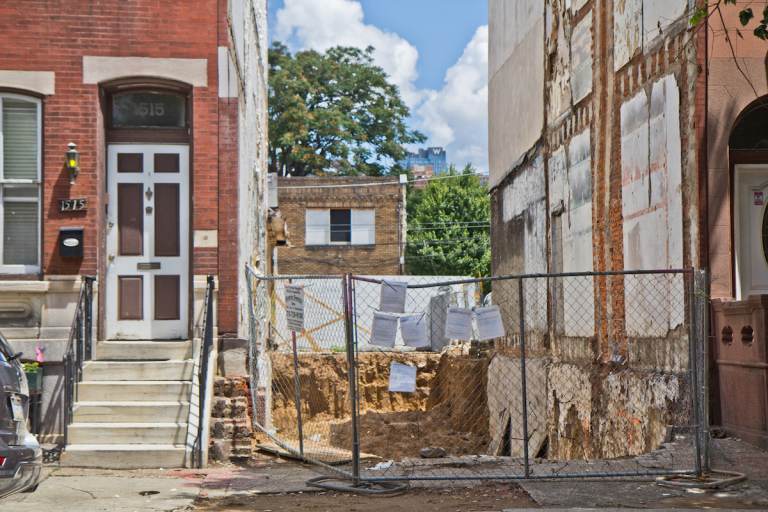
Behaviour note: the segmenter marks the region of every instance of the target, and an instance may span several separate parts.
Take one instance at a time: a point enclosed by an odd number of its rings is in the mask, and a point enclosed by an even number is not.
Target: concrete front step
[[[83,381],[77,384],[77,394],[78,402],[83,401],[180,401],[189,399],[192,387],[192,383],[188,381]]]
[[[171,360],[167,361],[86,361],[83,370],[83,381],[174,381],[191,380],[194,363],[190,360],[176,361]]]
[[[105,341],[97,342],[94,351],[94,360],[127,361],[133,360],[144,361],[184,360],[193,358],[193,341]]]
[[[186,455],[185,446],[176,444],[161,445],[119,444],[110,445],[90,444],[79,444],[77,445],[68,445],[61,455],[60,462],[61,466],[120,469],[163,468],[184,467]]]
[[[187,423],[74,423],[69,426],[68,435],[70,445],[90,444],[95,445],[146,444],[179,445],[185,443],[187,432]]]
[[[75,404],[74,411],[74,423],[148,423],[152,422],[183,423],[187,421],[189,416],[189,402],[185,400],[179,401],[112,401],[80,401]]]

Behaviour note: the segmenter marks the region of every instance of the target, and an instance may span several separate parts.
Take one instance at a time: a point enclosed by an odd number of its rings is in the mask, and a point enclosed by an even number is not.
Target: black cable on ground
[[[405,493],[410,487],[408,483],[386,482],[379,482],[375,483],[367,482],[361,482],[356,485],[351,481],[337,477],[327,476],[319,476],[305,481],[308,486],[330,491],[345,492],[364,495],[381,496],[393,496]]]

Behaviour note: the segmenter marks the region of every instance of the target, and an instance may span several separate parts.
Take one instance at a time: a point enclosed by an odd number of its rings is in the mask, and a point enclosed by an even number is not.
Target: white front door
[[[122,144],[108,146],[108,190],[106,300],[106,339],[186,339],[188,334],[189,240],[189,151],[187,145],[155,145]]]
[[[746,165],[735,168],[735,193],[734,222],[736,241],[736,266],[737,298],[744,299],[751,295],[768,294],[768,166]]]

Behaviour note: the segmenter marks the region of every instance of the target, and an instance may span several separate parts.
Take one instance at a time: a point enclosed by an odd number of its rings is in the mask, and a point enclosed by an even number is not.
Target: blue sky
[[[417,68],[418,76],[416,83],[417,87],[437,89],[441,86],[447,69],[456,62],[478,27],[487,24],[487,0],[361,0],[365,15],[365,21],[384,30],[398,34],[410,42],[419,50],[420,56]],[[270,27],[274,26],[275,14],[283,5],[283,0],[269,0]],[[274,35],[273,30],[270,34],[271,40]]]
[[[269,38],[281,40],[293,50],[311,48],[321,51],[338,44],[363,47],[371,45],[376,48],[375,58],[400,88],[402,95],[412,112],[410,124],[427,135],[427,145],[446,146],[449,161],[461,166],[470,162],[485,172],[487,167],[487,0],[269,0]]]

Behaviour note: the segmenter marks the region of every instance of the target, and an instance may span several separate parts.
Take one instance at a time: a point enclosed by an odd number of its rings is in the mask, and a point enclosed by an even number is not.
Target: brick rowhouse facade
[[[108,202],[118,200],[108,194],[108,148],[109,144],[155,143],[151,130],[143,130],[134,142],[129,132],[110,136],[110,97],[122,89],[162,90],[169,86],[186,100],[187,136],[173,140],[158,135],[157,144],[174,143],[189,147],[189,196],[178,199],[188,206],[189,231],[182,233],[181,255],[189,260],[189,271],[180,277],[190,283],[180,303],[189,305],[188,324],[178,338],[196,337],[206,274],[217,276],[217,329],[219,337],[245,335],[243,267],[246,261],[259,267],[265,258],[264,225],[266,217],[264,158],[266,151],[266,2],[230,2],[226,0],[178,1],[119,0],[58,2],[32,1],[3,3],[0,10],[0,93],[38,99],[41,118],[40,156],[39,263],[32,272],[1,273],[0,292],[3,300],[25,305],[23,316],[3,315],[3,332],[28,355],[34,354],[36,345],[44,349],[49,364],[61,359],[79,286],[78,276],[97,276],[98,302],[97,321],[99,338],[109,336],[104,324],[110,298],[104,275],[114,255],[107,252]],[[62,257],[59,249],[62,227],[83,227],[83,257]],[[71,185],[64,154],[72,141],[80,154],[79,173]],[[60,212],[60,200],[86,198],[87,210]]]
[[[405,208],[405,190],[397,177],[361,177],[295,177],[278,179],[278,208],[288,228],[288,245],[277,247],[276,263],[279,274],[342,274],[347,272],[370,275],[398,275],[402,273],[401,257],[405,242],[404,218]],[[352,218],[352,230],[362,231],[373,227],[373,238],[359,243],[355,240],[348,243],[336,243],[328,240],[307,244],[307,210],[335,210],[373,210],[373,222],[357,226]],[[370,183],[374,186],[364,186]]]
[[[768,444],[768,382],[765,335],[759,328],[764,310],[759,300],[747,301],[748,295],[765,295],[765,255],[757,255],[761,238],[759,209],[764,209],[762,183],[768,183],[768,148],[762,141],[768,133],[765,111],[768,86],[765,71],[766,44],[739,25],[738,9],[750,6],[759,13],[767,3],[729,5],[697,27],[689,26],[690,2],[530,0],[515,2],[490,0],[489,106],[493,273],[579,272],[696,267],[710,271],[712,299],[716,299],[710,362],[712,421],[720,423],[719,396],[749,393],[749,412],[724,402],[722,423],[750,439]],[[550,455],[600,457],[637,453],[659,441],[660,418],[669,418],[675,406],[653,406],[650,396],[676,402],[668,384],[684,385],[684,372],[667,358],[677,349],[667,344],[640,344],[626,335],[629,301],[638,299],[621,283],[602,279],[595,282],[593,344],[563,356],[546,344],[535,353],[540,362],[548,361],[547,396],[562,396],[568,384],[563,375],[592,384],[567,411],[555,400],[548,403],[547,420]],[[634,375],[625,382],[628,389],[657,374],[669,379],[650,388],[641,405],[632,404],[640,422],[623,430],[603,430],[601,423],[631,406],[612,394],[602,371],[614,360],[631,359]],[[722,337],[722,332],[748,332],[740,346]],[[562,217],[562,237],[552,238],[558,216]]]

